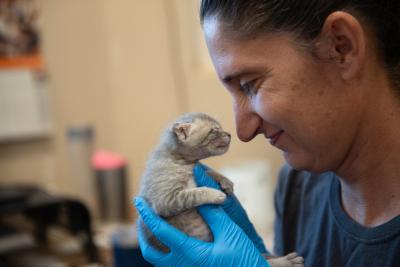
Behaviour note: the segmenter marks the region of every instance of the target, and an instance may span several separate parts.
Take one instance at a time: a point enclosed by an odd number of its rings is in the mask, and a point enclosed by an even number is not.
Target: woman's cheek
[[[262,94],[253,99],[253,103],[255,111],[263,118],[263,120],[279,128],[283,128],[287,123],[290,119],[290,115],[291,111],[280,99],[275,96],[268,96]]]

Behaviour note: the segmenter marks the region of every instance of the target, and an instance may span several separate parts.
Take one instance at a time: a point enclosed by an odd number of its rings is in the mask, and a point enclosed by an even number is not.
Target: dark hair
[[[376,45],[380,56],[388,71],[389,78],[396,88],[400,90],[400,0],[202,0],[200,8],[200,17],[202,25],[206,18],[215,16],[223,23],[226,30],[234,36],[243,38],[250,37],[255,37],[264,33],[279,32],[294,33],[296,37],[304,41],[311,41],[318,36],[327,17],[332,12],[341,10],[346,11],[361,19],[367,23],[375,34]]]

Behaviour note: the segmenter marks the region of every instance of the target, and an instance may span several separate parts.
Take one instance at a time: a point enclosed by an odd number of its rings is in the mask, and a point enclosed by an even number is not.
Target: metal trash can
[[[95,131],[92,125],[74,125],[68,127],[66,132],[68,157],[69,177],[67,186],[71,189],[70,194],[84,203],[89,209],[94,216],[96,216],[97,209],[96,195],[95,182],[91,166],[91,156],[93,155],[93,151],[95,135]]]
[[[95,172],[99,211],[100,219],[106,222],[121,222],[127,220],[127,180],[126,182],[127,171],[126,160],[120,155],[112,152],[102,151],[96,151],[92,158],[92,166]]]

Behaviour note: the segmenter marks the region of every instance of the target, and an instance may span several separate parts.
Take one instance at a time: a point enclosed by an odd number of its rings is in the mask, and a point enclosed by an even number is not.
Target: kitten
[[[220,124],[208,115],[200,113],[189,113],[178,118],[164,133],[159,144],[151,155],[142,177],[140,194],[158,214],[165,218],[168,222],[189,235],[205,241],[212,241],[212,235],[209,228],[195,208],[204,204],[222,204],[226,198],[225,193],[216,189],[205,187],[197,187],[193,177],[193,168],[196,162],[207,157],[224,154],[228,149],[230,142],[230,134],[222,130]],[[222,189],[230,195],[233,191],[233,183],[223,176],[211,171],[208,173],[220,184]],[[140,223],[140,227],[144,227],[145,232],[148,236],[150,243],[164,252],[168,249],[155,239],[144,225]]]
[[[191,236],[209,242],[213,241],[213,236],[208,226],[195,208],[204,204],[222,204],[228,195],[233,193],[233,183],[222,175],[212,170],[206,172],[219,183],[223,191],[206,187],[197,187],[193,177],[193,167],[199,160],[218,155],[222,155],[228,150],[231,138],[229,133],[225,132],[216,120],[204,113],[188,113],[178,118],[164,133],[159,144],[151,155],[141,179],[141,186],[139,194],[146,200],[156,213],[163,217],[172,225]],[[290,254],[284,257],[268,259],[272,267],[302,267],[302,258]],[[145,233],[146,237],[153,246],[165,252],[170,250],[156,239],[140,219],[138,223]],[[294,264],[299,261],[299,265]]]

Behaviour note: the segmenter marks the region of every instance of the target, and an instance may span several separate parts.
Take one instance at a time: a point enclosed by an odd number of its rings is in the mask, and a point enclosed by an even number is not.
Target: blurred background
[[[77,246],[69,236],[81,236],[80,229],[86,231],[86,259],[72,263],[63,263],[44,257],[49,265],[44,265],[43,260],[38,266],[78,266],[97,261],[117,266],[115,246],[112,241],[131,244],[134,242],[119,240],[120,231],[135,232],[131,229],[136,215],[130,204],[133,196],[137,193],[141,175],[150,152],[157,143],[162,130],[179,115],[186,112],[206,112],[216,118],[234,136],[228,154],[205,161],[208,165],[224,173],[236,183],[236,190],[267,244],[271,245],[273,216],[272,199],[277,174],[283,161],[279,152],[270,146],[265,138],[259,137],[249,143],[241,143],[236,137],[230,96],[220,84],[213,70],[204,42],[198,17],[199,0],[0,0],[0,187],[0,224],[5,230],[0,230],[0,265],[12,262],[7,255],[21,255],[19,249],[11,250],[8,242],[2,243],[1,237],[13,232],[21,234],[21,229],[34,229],[34,238],[28,243],[34,246],[38,238],[48,244],[50,239],[69,240],[60,250],[66,253]],[[124,214],[112,214],[105,205],[119,199],[110,209],[122,209]],[[19,228],[10,230],[10,221]],[[15,266],[32,266],[20,262]],[[93,243],[96,250],[87,249]],[[30,263],[34,256],[30,251]],[[8,206],[17,203],[17,208]],[[80,222],[86,215],[88,220]]]

